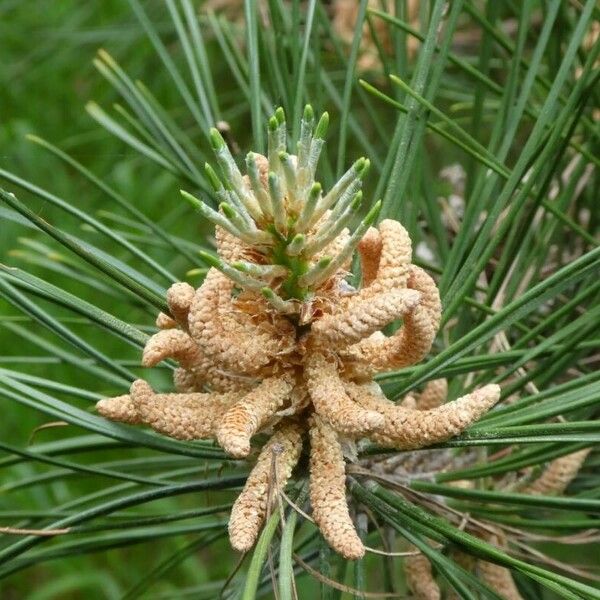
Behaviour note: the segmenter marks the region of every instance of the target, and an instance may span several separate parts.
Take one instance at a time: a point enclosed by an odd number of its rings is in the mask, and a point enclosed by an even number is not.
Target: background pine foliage
[[[121,393],[136,376],[147,377],[156,388],[169,389],[170,364],[146,372],[138,366],[140,353],[171,282],[184,279],[198,285],[205,271],[197,252],[211,246],[210,229],[179,200],[179,187],[210,196],[202,165],[211,158],[207,128],[223,121],[239,154],[264,148],[264,117],[281,104],[295,124],[306,101],[330,113],[332,126],[319,172],[325,188],[359,155],[369,156],[373,165],[364,195],[384,199],[384,215],[401,219],[415,241],[418,262],[439,277],[446,326],[430,359],[422,365],[383,377],[381,382],[392,399],[439,375],[450,378],[452,398],[465,388],[498,381],[508,401],[446,447],[480,449],[476,469],[438,474],[435,480],[409,480],[404,487],[368,486],[357,472],[351,487],[368,545],[386,547],[369,517],[424,550],[442,579],[468,597],[498,597],[453,561],[447,550],[457,547],[511,566],[524,598],[598,598],[597,536],[600,489],[595,452],[565,497],[529,497],[493,488],[494,479],[598,442],[599,346],[598,151],[598,10],[594,1],[421,2],[415,14],[400,0],[392,17],[377,3],[357,2],[357,25],[343,40],[332,24],[330,3],[246,0],[221,15],[185,0],[84,3],[39,1],[34,12],[24,3],[0,0],[0,32],[9,58],[1,71],[0,176],[4,189],[0,211],[0,395],[2,404],[0,525],[13,528],[0,538],[0,589],[10,597],[170,598],[264,597],[353,597],[346,588],[404,594],[399,558],[371,554],[357,564],[345,564],[322,543],[313,526],[293,511],[271,517],[257,546],[238,571],[225,536],[226,513],[248,470],[208,443],[183,443],[102,420],[91,410],[97,398]],[[508,554],[495,551],[463,531],[450,514],[433,521],[422,506],[429,494],[446,499],[459,512],[520,530]],[[456,489],[450,481],[478,477],[475,490]],[[25,535],[13,529],[65,530],[53,536]],[[426,539],[441,541],[446,551],[428,546]],[[289,494],[304,496],[302,480]],[[329,587],[326,578],[340,582],[342,590]],[[376,57],[365,71],[365,52]]]

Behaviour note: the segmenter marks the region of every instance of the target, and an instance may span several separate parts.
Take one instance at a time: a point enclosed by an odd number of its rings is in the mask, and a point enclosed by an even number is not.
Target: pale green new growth
[[[262,294],[265,298],[278,312],[284,313],[290,313],[295,312],[296,308],[295,303],[289,300],[284,300],[270,288],[264,286],[261,290]]]
[[[315,284],[315,283],[325,271],[326,268],[330,266],[332,262],[332,258],[329,256],[327,256],[322,258],[304,275],[300,279],[300,284],[308,287]]]
[[[267,278],[282,277],[287,274],[287,269],[280,265],[261,265],[246,261],[237,261],[231,265],[237,270],[243,273],[245,273],[251,276],[265,279]]]
[[[260,175],[255,153],[249,152],[246,158],[247,171],[251,186],[263,215],[266,216],[272,216],[273,214],[270,198],[260,179]]]
[[[314,279],[309,282],[313,285],[317,286],[333,275],[350,257],[368,228],[376,219],[381,208],[382,203],[381,200],[374,205],[346,243],[344,247],[336,257],[327,265],[321,270],[318,276],[315,275]],[[300,284],[304,283],[301,277]]]
[[[257,201],[253,196],[248,189],[229,149],[222,136],[217,129],[213,128],[210,132],[210,139],[216,156],[224,175],[233,191],[239,198],[247,210],[255,220],[260,220],[262,216],[260,208]]]
[[[281,142],[282,140],[280,132],[282,126],[278,121],[277,116],[273,116],[269,119],[268,128],[268,153],[267,155],[270,167],[275,171],[279,168],[279,160],[278,156],[281,151],[285,149],[285,147],[281,148]]]
[[[239,261],[231,265],[216,257],[210,260],[203,254],[206,261],[244,288],[259,290],[276,310],[284,312],[299,312],[300,302],[309,302],[320,286],[339,271],[342,278],[345,274],[343,269],[369,224],[373,222],[380,203],[375,205],[336,256],[317,256],[341,235],[359,211],[362,201],[362,183],[370,164],[366,158],[359,158],[324,197],[321,183],[313,181],[329,124],[328,112],[323,113],[316,124],[313,108],[307,104],[302,115],[296,156],[286,150],[286,122],[283,108],[278,108],[268,121],[267,157],[249,151],[245,159],[247,177],[242,175],[229,148],[217,129],[211,129],[209,137],[221,169],[222,179],[209,164],[205,166],[206,176],[220,202],[218,212],[185,191],[181,193],[202,215],[240,240],[261,256],[257,262]],[[269,287],[263,286],[268,279]]]
[[[303,249],[305,245],[306,239],[306,235],[299,233],[294,236],[294,237],[287,247],[287,253],[291,256],[297,256]]]
[[[231,220],[227,218],[184,190],[180,190],[182,197],[190,203],[196,210],[215,225],[223,228],[233,235],[250,244],[265,244],[270,242],[269,236],[264,232],[258,230],[250,232],[246,229],[242,230],[238,229]]]
[[[296,169],[291,156],[286,151],[281,151],[278,155],[283,171],[285,179],[286,189],[288,197],[288,201],[291,207],[296,208],[297,200],[296,194],[297,182]]]
[[[221,211],[230,222],[242,233],[249,235],[256,231],[256,227],[252,221],[248,221],[241,216],[240,213],[227,203],[221,203],[219,207]]]
[[[324,112],[316,127],[314,135],[310,145],[308,161],[308,170],[310,178],[312,179],[316,170],[320,155],[325,139],[329,123],[329,116],[327,112]]]
[[[317,206],[313,214],[310,224],[315,222],[328,210],[337,203],[349,187],[353,186],[354,191],[350,195],[350,199],[362,185],[362,180],[366,174],[370,165],[370,160],[363,158],[359,158],[353,165],[340,179],[328,193],[323,198]]]
[[[279,177],[274,172],[270,172],[268,178],[271,201],[273,209],[274,223],[277,230],[283,235],[285,235],[287,227],[286,220],[285,198]]]
[[[195,197],[184,190],[180,190],[182,197],[191,204],[191,206],[195,209],[204,217],[215,225],[223,227],[225,229],[234,236],[241,237],[241,232],[235,228],[233,224],[222,215]]]
[[[299,218],[295,225],[295,229],[299,231],[305,231],[313,221],[316,221],[315,210],[318,205],[321,195],[322,189],[320,183],[314,183],[309,193],[308,198],[303,208]]]
[[[240,286],[244,288],[259,290],[264,286],[264,281],[260,281],[244,273],[230,265],[218,257],[203,251],[199,251],[200,257],[209,265],[217,269]]]
[[[307,166],[312,138],[312,133],[314,125],[314,113],[311,106],[307,105],[305,108],[301,123],[300,135],[300,139],[298,142],[298,168],[299,170]]]
[[[355,215],[362,203],[362,193],[360,190],[354,197],[349,206],[345,209],[341,215],[337,216],[334,210],[321,228],[318,235],[314,236],[311,241],[306,247],[306,253],[315,253],[324,248],[335,239],[348,224]]]

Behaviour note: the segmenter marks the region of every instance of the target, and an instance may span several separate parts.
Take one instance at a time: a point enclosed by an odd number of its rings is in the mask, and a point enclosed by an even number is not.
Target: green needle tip
[[[328,129],[329,123],[329,116],[327,112],[324,112],[321,117],[315,129],[314,137],[320,139],[324,139],[326,135]]]
[[[211,128],[209,136],[211,145],[215,151],[219,151],[226,145],[224,140],[220,132],[215,128]]]
[[[226,217],[230,219],[235,217],[236,213],[236,212],[229,204],[225,203],[221,203],[219,206],[220,209]]]
[[[360,171],[358,172],[358,176],[363,180],[366,176],[370,168],[370,164],[371,164],[369,159],[361,159],[364,161],[361,165]]]
[[[212,267],[218,268],[221,264],[221,260],[217,257],[210,253],[203,251],[199,251],[200,258],[206,263]]]
[[[209,163],[205,163],[205,172],[210,183],[214,190],[217,191],[222,190],[223,186],[215,171]]]
[[[352,211],[356,211],[360,206],[362,202],[363,195],[362,191],[359,191],[354,197],[350,205],[351,212]]]
[[[375,204],[369,211],[366,216],[364,221],[369,224],[373,223],[377,217],[381,209],[382,205],[382,201],[380,198]]]
[[[323,269],[330,265],[332,261],[332,257],[329,256],[325,256],[320,259],[319,260],[317,264],[318,268]]]
[[[364,165],[367,159],[363,157],[361,157],[354,162],[353,168],[356,173],[360,173],[364,167]]]
[[[180,193],[185,200],[193,207],[198,210],[201,207],[202,203],[199,199],[184,190],[180,190]]]

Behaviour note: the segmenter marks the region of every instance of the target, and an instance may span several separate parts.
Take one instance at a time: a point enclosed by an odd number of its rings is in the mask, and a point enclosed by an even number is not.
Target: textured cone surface
[[[173,358],[179,362],[181,366],[187,369],[192,368],[201,361],[201,354],[197,346],[192,339],[183,331],[171,329],[167,329],[159,332],[151,337],[146,344],[143,352],[142,361],[143,366],[149,367],[154,366],[166,358]]]
[[[420,300],[420,294],[413,290],[399,290],[376,295],[372,298],[361,299],[355,304],[350,306],[348,311],[328,315],[315,322],[312,329],[314,334],[333,344],[339,348],[359,341],[382,329],[395,320],[414,310]]]
[[[350,399],[344,390],[344,386],[333,363],[320,354],[313,354],[307,361],[305,372],[308,389],[313,403],[318,414],[325,419],[338,431],[352,435],[358,435],[372,430],[383,425],[385,417],[374,409],[365,409]]]
[[[352,523],[346,499],[346,485],[345,464],[340,443],[334,430],[326,423],[315,416],[312,420],[310,431],[311,444],[310,465],[310,497],[314,518],[328,543],[346,559],[359,559],[364,555],[365,549]]]
[[[427,557],[423,554],[419,554],[414,556],[407,556],[404,560],[404,571],[407,585],[415,600],[440,600],[441,594],[439,587],[433,576],[431,563]],[[416,547],[410,548],[416,550]]]
[[[551,495],[562,494],[576,476],[591,450],[588,448],[553,460],[540,476],[540,477],[522,491],[525,493],[530,494]]]
[[[143,422],[134,403],[129,395],[123,395],[118,397],[103,399],[97,402],[96,407],[99,414],[106,418],[116,421],[132,424],[139,424]]]
[[[219,425],[217,433],[217,440],[226,452],[235,457],[241,458],[247,456],[250,450],[250,439],[283,404],[291,392],[292,386],[289,380],[284,378],[272,378],[265,380],[234,404],[224,415]]]
[[[370,437],[378,444],[405,449],[415,449],[441,442],[460,433],[487,411],[499,400],[500,392],[499,386],[491,384],[454,401],[426,411],[412,410],[393,403],[363,386],[348,384],[346,388],[351,397],[362,406],[367,409],[379,411],[385,418],[384,425],[372,433]]]
[[[232,509],[228,527],[230,539],[233,548],[241,552],[246,552],[254,545],[267,513],[270,495],[271,502],[275,502],[278,493],[284,488],[299,457],[302,447],[301,430],[296,424],[288,424],[277,431],[265,445],[261,451],[257,463],[252,470],[247,480],[245,487],[235,502]]]
[[[188,325],[188,315],[195,293],[194,287],[184,282],[179,282],[172,285],[167,292],[167,302],[172,316],[177,323],[186,329]]]
[[[524,600],[516,585],[509,569],[499,565],[485,561],[479,560],[477,563],[477,571],[482,580],[491,588],[507,600]]]
[[[380,223],[379,230],[381,237],[381,250],[376,278],[373,286],[382,291],[386,291],[398,288],[405,288],[407,281],[412,254],[412,246],[410,238],[404,227],[398,222],[387,218]]]
[[[419,410],[429,410],[437,407],[445,403],[448,395],[448,387],[447,380],[443,378],[433,380],[427,383],[422,393],[416,398],[415,407]]]
[[[139,413],[140,422],[148,425],[156,431],[177,439],[185,440],[204,439],[213,436],[216,424],[227,407],[237,398],[237,394],[216,394],[200,393],[178,394],[156,394],[144,380],[137,380],[132,385],[129,397]]]
[[[362,287],[367,288],[376,278],[382,246],[381,236],[378,230],[374,227],[370,227],[362,239],[357,248],[360,256],[360,260],[362,277]]]

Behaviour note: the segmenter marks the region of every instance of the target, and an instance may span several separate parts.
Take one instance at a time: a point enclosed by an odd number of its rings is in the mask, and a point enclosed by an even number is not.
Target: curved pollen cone
[[[217,423],[220,417],[224,412],[239,396],[235,394],[209,394],[205,393],[173,394],[156,394],[144,380],[136,380],[132,385],[128,399],[135,407],[139,416],[139,423],[148,425],[157,432],[162,433],[176,439],[186,440],[203,439],[214,436]]]
[[[385,338],[366,339],[349,349],[357,359],[368,364],[376,372],[383,372],[406,367],[415,364],[423,359],[429,352],[437,334],[441,315],[441,303],[438,290],[433,279],[419,267],[410,266],[408,284],[410,288],[418,291],[421,295],[421,300],[415,309],[405,315],[403,325],[393,336]]]
[[[301,429],[297,424],[289,422],[280,427],[265,445],[261,451],[256,464],[249,476],[243,490],[236,500],[232,509],[228,527],[230,540],[233,548],[241,552],[246,552],[254,545],[267,513],[269,502],[274,503],[280,491],[283,490],[299,458],[302,447]]]
[[[216,269],[211,267],[203,284],[196,294],[189,316],[190,333],[205,355],[223,368],[240,373],[251,374],[256,372],[273,360],[274,356],[288,343],[274,328],[254,326],[249,316],[232,311],[231,295],[233,286],[231,281]]]
[[[494,384],[488,385],[456,400],[426,411],[412,410],[395,404],[364,386],[347,383],[346,390],[352,399],[366,409],[380,412],[386,418],[383,425],[368,436],[379,445],[401,449],[416,449],[444,441],[460,433],[484,414],[500,399],[500,387]]]
[[[166,358],[173,358],[178,361],[183,368],[190,369],[202,362],[202,357],[199,348],[190,336],[181,330],[167,329],[154,334],[147,342],[142,355],[142,365],[146,367],[150,367],[154,366]]]
[[[188,393],[202,390],[197,389],[197,380],[192,371],[189,371],[183,368],[175,368],[173,375],[173,383],[177,392]]]
[[[404,560],[404,570],[406,583],[415,600],[440,600],[441,596],[441,591],[433,575],[431,563],[425,555],[421,554],[411,556],[407,556]],[[411,549],[417,550],[415,546],[411,546]]]
[[[160,312],[157,317],[155,322],[156,326],[160,329],[169,329],[176,328],[178,325],[174,319],[168,315],[162,312]]]
[[[117,397],[102,399],[96,403],[96,409],[100,415],[111,420],[131,424],[141,424],[142,420],[135,404],[129,395],[122,395]]]
[[[428,381],[423,391],[415,400],[415,409],[420,410],[429,410],[438,407],[446,402],[448,393],[448,387],[447,380],[443,378]]]
[[[178,324],[186,330],[188,326],[188,315],[195,293],[195,289],[187,283],[183,282],[179,282],[172,285],[167,292],[167,302],[171,315]]]
[[[404,320],[404,325],[392,336],[380,343],[367,348],[368,362],[378,372],[402,368],[413,365],[421,361],[429,353],[437,332],[432,323],[428,312],[423,305],[418,305],[412,313],[408,314]]]
[[[403,226],[398,222],[387,218],[378,225],[381,238],[381,251],[375,280],[371,285],[378,291],[383,291],[407,287],[408,271],[412,256],[412,245],[409,235]]]
[[[428,311],[433,327],[436,332],[439,328],[441,317],[442,306],[438,288],[432,277],[421,268],[414,265],[410,265],[409,269],[408,288],[417,290],[421,293],[422,299],[421,305]]]
[[[238,238],[234,236],[223,228],[216,225],[215,230],[215,235],[217,251],[220,257],[229,262],[233,262],[244,257],[248,249],[248,246]]]
[[[288,398],[293,386],[290,380],[284,377],[266,379],[236,402],[224,415],[217,430],[217,441],[228,454],[237,458],[244,458],[250,451],[250,438],[265,425],[282,406]]]
[[[407,394],[400,402],[401,406],[405,408],[413,410],[418,410],[417,407],[417,400],[413,395],[409,394]]]
[[[232,285],[230,281],[216,269],[211,268],[208,272],[201,287],[197,291],[191,307],[188,319],[191,335],[197,344],[201,345],[206,355],[215,362],[220,362],[220,344],[213,338],[218,334],[223,334],[222,327],[218,317],[219,292],[224,288],[226,292],[230,293]]]
[[[492,589],[500,594],[507,600],[523,600],[509,569],[500,565],[490,562],[482,560],[476,560],[476,571],[483,581]],[[486,541],[505,550],[507,546],[506,542],[501,534],[488,534],[480,536]]]
[[[342,309],[331,314],[323,317],[315,322],[312,327],[313,334],[331,343],[337,348],[353,344],[376,332],[415,309],[421,298],[420,293],[414,290],[403,289],[376,295],[372,298],[360,299],[354,303],[352,298],[347,305],[342,304]]]
[[[326,540],[334,550],[347,559],[359,559],[365,554],[365,548],[352,523],[346,499],[346,486],[345,463],[340,443],[335,430],[316,415],[311,418],[310,437],[311,442],[310,463],[310,497],[312,508],[312,515]]]
[[[502,597],[506,600],[524,600],[518,589],[511,574],[510,570],[505,567],[492,563],[481,560],[477,560],[477,571],[482,580],[492,589],[497,592],[502,594]]]
[[[234,376],[214,365],[207,356],[204,356],[195,341],[185,332],[178,329],[166,329],[154,334],[146,343],[142,357],[142,364],[146,367],[152,367],[167,358],[173,358],[184,368],[175,370],[173,377],[173,381],[178,392],[192,392],[202,390],[204,384],[209,384],[214,391],[225,392],[232,392],[250,387],[242,378]]]
[[[370,227],[359,243],[357,248],[360,258],[362,276],[361,281],[363,289],[368,287],[376,279],[382,248],[382,242],[380,233],[376,228]]]
[[[327,421],[338,431],[348,435],[359,436],[383,425],[384,417],[375,409],[365,409],[351,400],[345,390],[336,367],[334,363],[326,359],[322,354],[313,353],[306,358],[305,373],[307,387],[316,412]]]
[[[523,490],[522,493],[530,494],[551,495],[560,494],[564,492],[570,483],[574,480],[591,450],[591,448],[584,449],[553,460],[538,478]]]
[[[174,374],[174,383],[177,390],[184,392],[200,391],[205,383],[210,384],[214,390],[223,392],[230,391],[235,391],[246,387],[243,381],[231,377],[214,366],[207,357],[203,356],[199,348],[192,338],[182,330],[174,329],[160,331],[149,339],[143,351],[142,364],[147,367],[153,366],[167,358],[172,358],[178,361],[184,371],[176,370]]]

